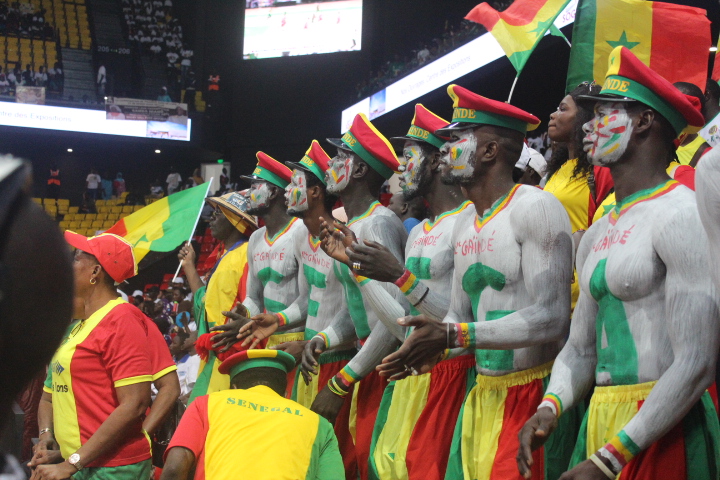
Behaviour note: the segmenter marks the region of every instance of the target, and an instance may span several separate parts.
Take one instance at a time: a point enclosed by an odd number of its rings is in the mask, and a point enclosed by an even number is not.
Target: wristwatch
[[[68,459],[68,463],[74,467],[78,471],[82,471],[83,467],[80,463],[80,456],[78,453],[74,453],[70,455]]]

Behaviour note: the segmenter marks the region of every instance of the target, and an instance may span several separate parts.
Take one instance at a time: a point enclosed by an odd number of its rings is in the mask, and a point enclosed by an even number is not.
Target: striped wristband
[[[589,457],[589,460],[593,463],[611,480],[616,480],[614,479],[618,476],[612,472],[610,468],[608,468],[606,464],[595,454],[594,454]]]
[[[344,390],[338,386],[338,382],[337,382],[335,377],[334,377],[329,380],[327,385],[329,390],[336,395],[343,397],[347,395],[348,395],[349,391]]]
[[[552,409],[555,414],[558,418],[562,415],[563,411],[562,401],[558,396],[552,393],[547,393],[543,398],[541,403],[537,409],[546,406]]]
[[[455,341],[456,345],[455,346],[459,348],[471,348],[475,346],[475,340],[474,329],[470,328],[469,324],[465,323],[459,323],[455,325],[456,337]]]
[[[408,294],[418,285],[419,281],[414,274],[412,274],[409,270],[405,269],[403,275],[394,282],[406,296]]]
[[[283,313],[279,311],[276,315],[278,319],[278,324],[281,328],[282,327],[288,324],[288,320],[287,316]]]
[[[605,446],[600,448],[597,453],[611,463],[613,472],[618,476],[622,470],[634,457],[640,453],[640,449],[635,443],[624,431],[620,431],[617,435],[610,440]]]
[[[323,332],[319,332],[315,337],[319,337],[323,339],[324,343],[326,348],[330,348],[330,342],[329,338],[327,334]]]

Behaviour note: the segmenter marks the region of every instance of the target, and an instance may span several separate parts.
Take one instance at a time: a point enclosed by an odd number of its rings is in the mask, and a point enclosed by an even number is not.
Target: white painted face
[[[477,139],[472,128],[453,132],[449,141],[443,146],[441,151],[449,169],[447,174],[450,178],[459,179],[467,179],[473,176],[476,161]]]
[[[326,173],[327,192],[334,194],[339,194],[347,187],[352,173],[353,162],[351,153],[341,149],[338,149],[338,154],[329,161],[329,167]]]
[[[595,117],[583,126],[583,130],[586,134],[583,141],[585,151],[588,155],[588,159],[593,165],[604,166],[616,163],[622,156],[626,150],[633,131],[632,119],[627,111],[626,104],[622,102],[598,102],[595,108]]]
[[[409,140],[404,143],[403,155],[399,160],[400,166],[399,170],[401,171],[399,182],[401,188],[406,192],[410,193],[415,191],[419,186],[421,174],[421,168],[424,158],[424,151],[417,142]]]
[[[293,215],[302,212],[307,211],[309,206],[308,201],[306,176],[306,172],[295,168],[292,175],[290,184],[285,188],[285,196],[288,214]]]
[[[263,210],[269,206],[270,186],[267,182],[260,181],[258,182],[253,182],[250,189],[248,211],[254,211]]]

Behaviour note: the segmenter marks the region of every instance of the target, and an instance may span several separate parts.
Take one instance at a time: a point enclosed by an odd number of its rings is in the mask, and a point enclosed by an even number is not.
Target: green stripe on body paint
[[[475,349],[475,355],[477,366],[480,368],[496,371],[511,371],[514,367],[514,350],[503,350]],[[485,321],[492,321],[500,319],[515,312],[510,310],[494,310],[486,312],[486,316]],[[475,331],[471,323],[469,330],[471,345],[475,343]]]
[[[606,259],[601,259],[592,274],[589,286],[591,295],[598,302],[598,312],[596,318],[596,346],[597,356],[596,375],[603,373],[609,373],[613,385],[631,385],[638,384],[638,356],[635,344],[628,322],[624,307],[623,302],[612,294],[609,289],[606,278]],[[603,331],[607,340],[607,347],[602,349]],[[630,450],[630,445],[624,444]]]
[[[431,259],[426,257],[409,257],[406,261],[406,268],[417,278],[421,280],[426,280],[431,279],[430,266],[431,268]]]
[[[596,0],[584,0],[579,3],[576,11],[572,37],[573,48],[571,49],[566,84],[566,93],[570,92],[583,82],[588,81],[593,81],[595,41],[596,43],[595,34],[597,10]],[[596,79],[599,81],[603,79]]]
[[[335,273],[342,285],[345,293],[348,310],[354,325],[358,339],[363,339],[368,337],[370,333],[367,317],[367,313],[364,305],[361,291],[347,265],[341,264],[334,262],[334,267]]]
[[[270,267],[267,267],[260,270],[257,275],[264,287],[266,287],[269,282],[272,282],[278,284],[286,277]]]
[[[287,308],[286,305],[278,301],[267,298],[264,298],[264,304],[265,310],[269,313],[277,313],[281,312]]]
[[[313,317],[317,317],[320,305],[320,303],[310,298],[312,294],[313,288],[326,289],[326,275],[317,270],[309,265],[303,264],[303,272],[309,287],[307,295],[308,297],[308,316]]]

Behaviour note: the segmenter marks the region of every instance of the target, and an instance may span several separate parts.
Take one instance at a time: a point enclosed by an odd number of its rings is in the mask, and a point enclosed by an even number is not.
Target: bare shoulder
[[[516,230],[532,234],[540,229],[563,230],[570,234],[570,227],[569,218],[565,209],[558,199],[552,194],[536,187],[523,185],[515,193],[514,203],[510,212],[510,218]]]

